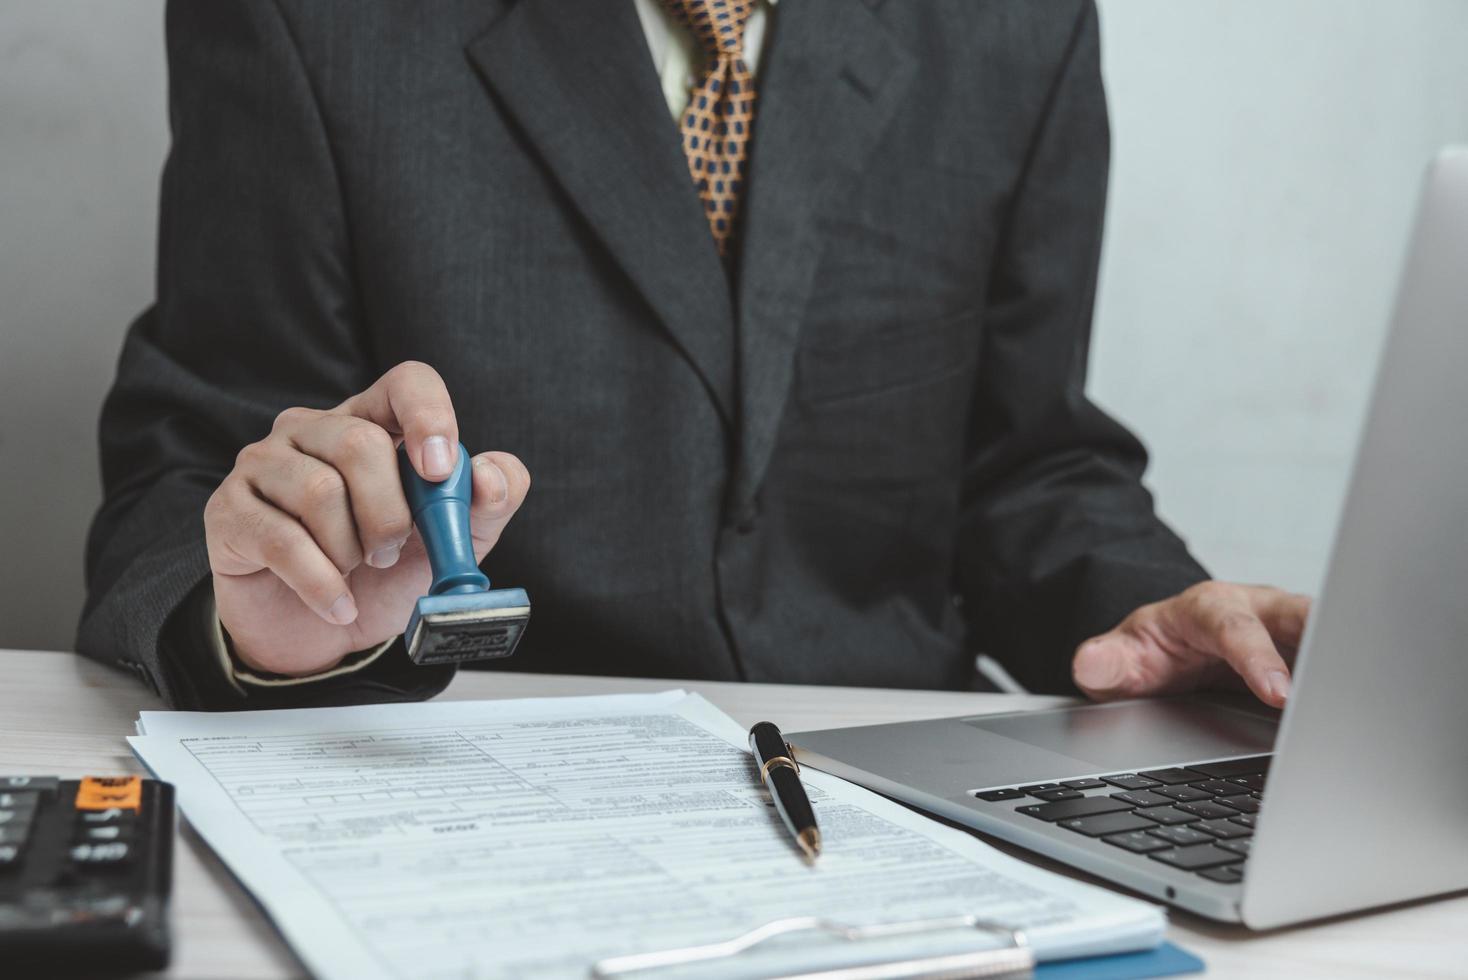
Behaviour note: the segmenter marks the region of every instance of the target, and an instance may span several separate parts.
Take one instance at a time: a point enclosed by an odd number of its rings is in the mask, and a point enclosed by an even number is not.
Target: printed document
[[[697,695],[674,691],[648,695],[388,705],[234,713],[144,712],[132,748],[158,778],[173,782],[184,814],[254,895],[309,969],[322,978],[583,978],[601,958],[728,940],[775,918],[816,915],[854,926],[970,914],[1024,930],[1041,960],[1148,948],[1160,942],[1166,919],[1159,908],[1028,866],[971,837],[835,777],[808,769],[801,773],[822,830],[824,853],[813,865],[804,862],[758,781],[742,728]],[[645,976],[746,977],[872,961],[875,948],[817,934],[787,935],[731,960],[680,973],[669,967]],[[882,942],[906,956],[1000,945],[993,935],[957,930]]]

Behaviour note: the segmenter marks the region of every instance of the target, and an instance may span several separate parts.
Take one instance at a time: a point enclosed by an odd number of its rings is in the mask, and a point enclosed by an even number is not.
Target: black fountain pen
[[[776,810],[808,860],[812,862],[820,855],[821,838],[812,807],[798,776],[799,768],[793,757],[793,751],[773,723],[761,722],[751,727],[749,739],[751,748],[763,782],[769,790]]]

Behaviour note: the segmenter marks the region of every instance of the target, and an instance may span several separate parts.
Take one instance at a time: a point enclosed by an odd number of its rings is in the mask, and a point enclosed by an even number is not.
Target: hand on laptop
[[[1290,692],[1290,664],[1300,643],[1310,607],[1310,598],[1269,587],[1210,582],[1195,585],[1177,596],[1139,608],[1111,631],[1083,642],[1075,653],[1071,672],[1077,685],[1089,698],[1105,700],[1178,693],[1242,682],[1266,704],[1282,708]]]
[[[281,413],[268,437],[246,447],[205,508],[205,529],[218,613],[240,659],[257,670],[302,676],[331,668],[348,653],[373,647],[404,629],[415,603],[431,583],[428,559],[410,517],[398,470],[395,443],[403,441],[415,468],[426,479],[439,482],[453,473],[460,437],[451,399],[439,374],[424,363],[406,362],[391,369],[371,387],[327,411],[293,407]],[[525,466],[512,454],[492,452],[474,456],[471,524],[476,557],[482,560],[525,498],[531,480]]]

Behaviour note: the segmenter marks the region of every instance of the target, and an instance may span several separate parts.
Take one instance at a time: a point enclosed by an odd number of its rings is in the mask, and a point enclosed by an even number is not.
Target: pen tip
[[[821,838],[818,828],[808,828],[798,832],[797,841],[808,860],[813,861],[821,854]]]

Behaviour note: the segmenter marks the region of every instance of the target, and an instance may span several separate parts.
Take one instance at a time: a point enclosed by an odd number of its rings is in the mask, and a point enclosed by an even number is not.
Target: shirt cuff
[[[393,643],[396,638],[390,639],[373,648],[349,654],[336,666],[320,673],[299,677],[255,672],[246,667],[233,655],[228,637],[218,617],[216,603],[211,593],[199,604],[205,620],[205,633],[221,665],[225,677],[239,694],[248,695],[244,685],[273,688],[307,685],[356,672],[376,661]]]

